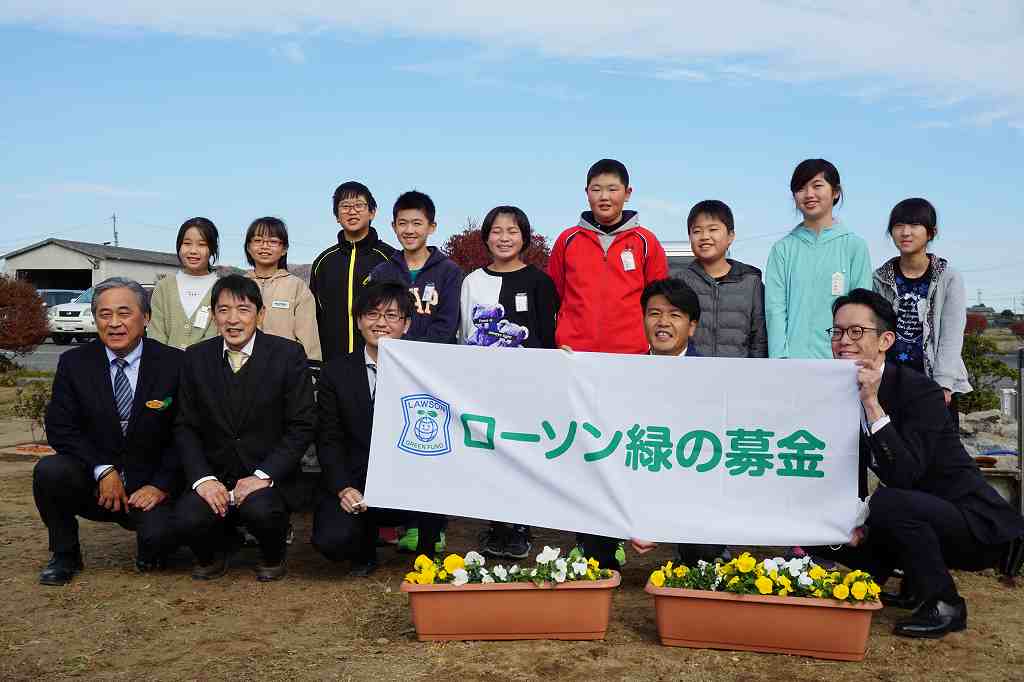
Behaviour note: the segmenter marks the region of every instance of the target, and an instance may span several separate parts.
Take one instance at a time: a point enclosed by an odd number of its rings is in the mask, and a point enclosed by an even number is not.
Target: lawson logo
[[[436,456],[452,452],[450,432],[451,418],[451,409],[448,403],[428,394],[417,394],[401,397],[401,404],[403,412],[404,426],[397,447],[401,450],[412,454],[424,456]]]

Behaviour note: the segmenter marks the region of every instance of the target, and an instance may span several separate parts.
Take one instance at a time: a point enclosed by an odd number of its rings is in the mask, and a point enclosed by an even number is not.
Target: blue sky
[[[902,198],[925,195],[939,208],[941,236],[934,249],[964,272],[972,303],[980,288],[990,306],[1024,308],[1024,232],[1020,204],[1024,143],[1024,7],[1017,2],[949,3],[941,13],[912,2],[869,2],[854,12],[845,3],[737,2],[725,7],[678,10],[673,3],[639,2],[619,11],[574,0],[554,5],[528,0],[502,9],[461,2],[353,2],[329,8],[314,0],[167,0],[155,8],[142,3],[15,0],[0,10],[0,79],[5,105],[0,116],[0,253],[52,236],[92,241],[111,239],[109,215],[117,212],[121,245],[171,251],[177,226],[193,214],[211,217],[223,232],[222,261],[241,264],[243,229],[258,215],[279,215],[291,226],[291,262],[308,262],[336,237],[329,196],[340,181],[359,178],[372,188],[382,208],[375,225],[387,236],[389,207],[399,192],[415,187],[431,194],[438,205],[439,240],[501,202],[526,209],[536,229],[552,239],[586,207],[583,188],[587,166],[600,157],[620,158],[631,168],[633,207],[662,240],[683,240],[685,213],[698,199],[721,198],[737,215],[735,257],[762,266],[772,242],[798,221],[787,187],[792,168],[802,158],[824,156],[839,166],[847,193],[838,217],[868,239],[876,264],[896,252],[883,234],[889,209]]]

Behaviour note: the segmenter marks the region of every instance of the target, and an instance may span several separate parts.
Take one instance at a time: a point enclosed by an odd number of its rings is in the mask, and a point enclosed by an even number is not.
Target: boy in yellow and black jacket
[[[355,300],[368,283],[370,272],[378,265],[389,260],[396,250],[381,240],[371,223],[376,214],[377,205],[370,190],[362,183],[351,181],[342,184],[335,190],[332,200],[332,210],[341,229],[338,233],[338,243],[325,250],[312,262],[309,286],[316,301],[317,321],[324,362],[362,350],[363,343],[352,316],[352,307]]]

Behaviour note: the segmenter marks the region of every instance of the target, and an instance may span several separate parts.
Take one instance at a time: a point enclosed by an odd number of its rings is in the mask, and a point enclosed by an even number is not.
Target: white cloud
[[[201,36],[236,36],[254,33],[291,36],[354,31],[369,36],[406,36],[464,41],[483,46],[497,44],[550,57],[616,62],[620,68],[651,67],[656,74],[684,81],[706,78],[761,79],[797,83],[853,79],[875,96],[881,87],[943,107],[968,99],[989,110],[1024,111],[1024,40],[1024,6],[1017,0],[949,0],[940,6],[915,0],[866,0],[854,4],[838,0],[820,0],[810,3],[787,0],[750,0],[687,6],[675,2],[638,0],[620,11],[596,10],[592,2],[524,0],[517,3],[481,3],[464,0],[397,0],[387,3],[365,0],[336,3],[310,0],[167,0],[158,4],[123,0],[9,0],[0,7],[0,22],[50,26],[73,30],[145,30]],[[687,66],[701,59],[700,71]]]
[[[306,62],[306,56],[304,51],[300,44],[293,41],[289,41],[277,46],[273,47],[271,51],[275,56],[282,58],[294,64],[302,64]]]
[[[89,195],[118,199],[132,199],[157,198],[162,196],[156,192],[139,190],[103,184],[83,182],[67,182],[48,185],[35,191],[16,193],[15,198],[23,200],[52,200],[55,196],[72,194]]]

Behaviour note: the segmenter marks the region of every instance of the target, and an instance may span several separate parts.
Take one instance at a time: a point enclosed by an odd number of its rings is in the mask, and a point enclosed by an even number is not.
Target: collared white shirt
[[[252,336],[241,350],[241,351],[246,358],[251,358],[254,347],[256,333],[254,332]],[[195,490],[203,483],[210,480],[218,480],[216,476],[206,476],[199,479],[192,484],[192,489]],[[256,477],[268,481],[271,477],[260,469],[256,469],[253,473]],[[231,350],[225,340],[223,346],[222,357],[227,355],[227,351]],[[273,485],[273,480],[270,484]]]
[[[366,367],[366,371],[368,380],[368,384],[371,401],[375,398],[375,394],[377,381],[377,363],[372,358],[364,345],[364,359]]]
[[[144,343],[142,338],[134,349],[122,358],[128,363],[124,369],[125,373],[130,384],[133,396],[136,391]],[[118,368],[114,361],[120,357],[107,347],[105,347],[111,384],[116,394],[115,379]],[[104,464],[94,467],[94,477],[97,481],[105,472],[114,465]]]

